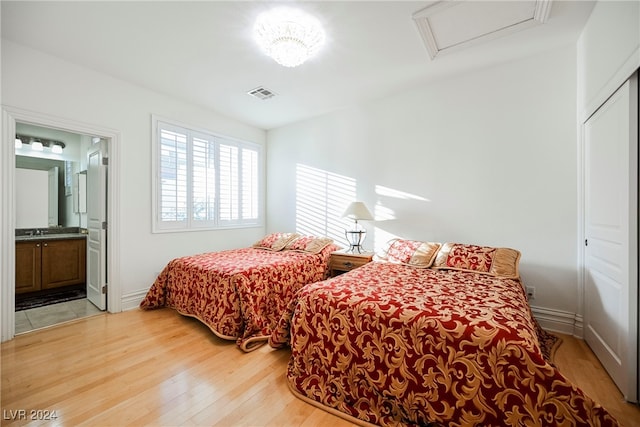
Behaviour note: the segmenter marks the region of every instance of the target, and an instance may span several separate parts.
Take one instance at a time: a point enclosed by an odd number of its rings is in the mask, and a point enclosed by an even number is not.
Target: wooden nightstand
[[[372,261],[374,253],[372,252],[354,253],[346,252],[342,250],[334,252],[330,254],[329,267],[330,276],[334,277],[340,274],[354,269]]]

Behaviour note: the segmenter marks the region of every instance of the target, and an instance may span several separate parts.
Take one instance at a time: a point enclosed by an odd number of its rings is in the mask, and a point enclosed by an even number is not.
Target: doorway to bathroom
[[[102,286],[102,271],[106,271],[106,264],[100,265],[107,232],[101,228],[106,222],[106,162],[108,147],[105,139],[16,121],[14,192],[15,196],[15,267],[15,333],[18,334],[72,320],[102,313],[106,308],[106,287]]]
[[[0,341],[12,340],[16,332],[15,300],[16,294],[16,245],[15,166],[16,160],[14,143],[18,124],[25,124],[99,138],[108,150],[108,159],[105,155],[101,161],[105,179],[105,189],[92,195],[101,198],[106,213],[104,222],[100,224],[100,232],[95,234],[94,238],[101,243],[100,256],[94,264],[87,262],[87,277],[91,277],[92,268],[100,282],[98,287],[104,294],[104,312],[117,313],[122,311],[122,292],[119,281],[119,264],[117,255],[120,251],[119,241],[116,237],[119,233],[119,156],[120,132],[114,129],[51,115],[26,110],[15,107],[2,106],[2,143],[0,147],[0,241],[3,242],[0,253]],[[105,173],[108,166],[109,174]],[[108,215],[109,222],[105,221]]]

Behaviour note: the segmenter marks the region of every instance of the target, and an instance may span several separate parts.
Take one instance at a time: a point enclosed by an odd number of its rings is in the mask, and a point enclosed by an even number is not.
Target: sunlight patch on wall
[[[341,217],[347,206],[356,199],[356,181],[352,178],[305,165],[298,164],[296,171],[296,232],[309,235],[326,236],[332,238],[337,244],[348,245],[343,232],[351,225],[350,221]]]
[[[414,223],[416,213],[423,212],[425,202],[432,202],[428,198],[415,194],[376,184],[375,188],[376,198],[376,202],[374,210],[375,226],[373,234],[374,238],[373,245],[375,251],[378,252],[386,248],[388,241],[395,238],[416,238],[411,234],[412,226],[410,225]],[[405,235],[408,229],[409,234]]]
[[[376,221],[381,221],[392,220],[396,218],[394,210],[386,206],[380,201],[378,201],[374,209],[374,217]]]
[[[375,189],[377,196],[383,196],[398,199],[425,201],[427,202],[431,200],[424,197],[383,186],[379,185],[376,185]]]

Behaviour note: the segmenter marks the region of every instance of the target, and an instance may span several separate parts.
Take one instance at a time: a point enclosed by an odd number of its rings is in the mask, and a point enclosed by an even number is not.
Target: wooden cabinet
[[[42,289],[49,289],[64,286],[85,283],[86,277],[86,241],[84,237],[80,239],[52,240],[43,242],[42,247]]]
[[[333,277],[337,275],[354,269],[372,261],[373,256],[373,252],[355,253],[350,253],[342,251],[338,251],[331,253],[329,263],[330,275]]]
[[[81,238],[57,240],[53,239],[41,240],[32,240],[24,242],[16,242],[16,293],[23,293],[49,289],[65,286],[86,283],[86,242],[84,237]]]
[[[41,289],[41,242],[30,241],[26,242],[16,242],[16,249],[15,253],[16,265],[15,274],[16,294],[37,291]]]

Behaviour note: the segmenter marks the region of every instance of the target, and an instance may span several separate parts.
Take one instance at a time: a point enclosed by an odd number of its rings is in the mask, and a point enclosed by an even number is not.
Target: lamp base
[[[361,229],[359,230],[351,230],[345,231],[345,236],[350,245],[350,246],[347,252],[354,253],[363,253],[362,243],[366,236],[366,230]]]
[[[346,251],[345,249],[345,253],[351,253],[355,254],[356,253],[360,254],[367,251],[364,251],[361,245],[350,245],[350,246]]]

